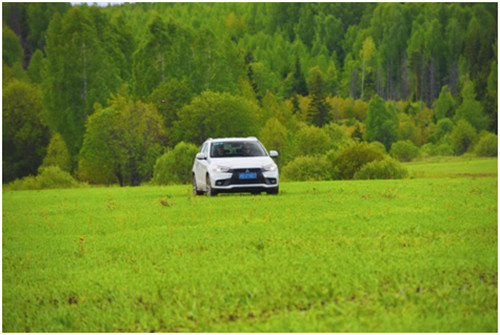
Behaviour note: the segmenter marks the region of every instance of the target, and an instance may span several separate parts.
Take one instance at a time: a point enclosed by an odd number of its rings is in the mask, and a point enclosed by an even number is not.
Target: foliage
[[[454,154],[454,152],[453,148],[450,143],[445,142],[442,142],[434,144],[432,143],[428,143],[422,146],[420,150],[424,157],[425,156],[450,156]]]
[[[12,67],[16,63],[22,63],[23,59],[23,50],[21,46],[19,37],[7,26],[3,24],[2,31],[2,57],[3,61],[5,61],[8,66]]]
[[[289,134],[287,128],[276,118],[270,118],[266,123],[262,129],[260,134],[259,139],[265,147],[269,150],[275,150],[279,152],[279,156],[276,158],[280,164],[285,164],[288,158],[291,154],[290,151],[289,138]]]
[[[42,167],[57,166],[63,171],[70,172],[72,169],[70,156],[66,145],[63,138],[59,133],[52,134],[52,136],[47,149],[47,154],[43,160]]]
[[[338,179],[352,179],[356,173],[366,164],[373,161],[385,159],[386,155],[380,148],[375,145],[364,142],[359,143],[354,143],[348,147],[342,148],[339,152],[332,156],[330,156],[331,163],[333,166],[334,176]]]
[[[3,103],[2,108],[2,139],[3,145],[2,172],[3,182],[8,182],[21,177],[36,173],[39,166],[42,162],[49,139],[49,132],[47,128],[40,119],[42,106],[40,93],[38,89],[27,83],[16,81],[12,81],[3,89],[2,96]]]
[[[453,130],[450,136],[451,138],[451,142],[454,152],[458,155],[462,154],[468,151],[472,146],[476,139],[477,135],[476,131],[471,124],[464,120],[459,120]]]
[[[325,155],[315,155],[311,156],[300,156],[296,158],[285,166],[282,170],[282,178],[285,180],[302,181],[326,180],[330,179],[330,165]]]
[[[387,108],[384,100],[379,97],[375,97],[370,102],[368,109],[366,120],[366,131],[365,136],[367,141],[378,141],[384,144],[387,150],[389,150],[390,146],[396,139],[396,134],[398,122],[396,113],[392,107]]]
[[[437,126],[437,134],[439,138],[441,138],[452,131],[454,126],[453,121],[448,118],[443,118],[439,120],[436,126]]]
[[[161,84],[155,88],[149,97],[148,101],[154,105],[159,113],[162,117],[164,122],[164,126],[167,131],[167,135],[171,131],[175,123],[178,119],[178,113],[185,105],[189,104],[193,96],[193,93],[188,83],[184,81],[182,83],[176,79],[171,79],[169,82]]]
[[[28,176],[21,179],[18,179],[6,185],[5,189],[10,191],[29,190],[56,189],[78,188],[83,186],[81,185],[67,172],[60,169],[59,166],[49,166],[40,168],[38,176]]]
[[[87,119],[93,112],[94,103],[104,104],[112,92],[116,92],[121,85],[120,70],[114,59],[112,52],[121,49],[113,47],[114,38],[106,39],[111,32],[110,24],[104,24],[108,18],[98,9],[86,8],[74,6],[62,18],[57,11],[48,28],[46,36],[46,65],[43,75],[44,79],[43,84],[44,117],[53,132],[59,132],[65,140],[72,158],[76,163],[76,157],[82,145]]]
[[[137,185],[152,178],[155,161],[161,153],[161,149],[165,136],[162,119],[153,106],[137,101],[128,100],[123,97],[119,96],[110,101],[111,106],[103,109],[99,108],[89,119],[80,156],[78,172],[81,180],[93,183],[103,183],[107,184],[118,183],[122,185]]]
[[[398,141],[392,144],[390,152],[391,156],[399,161],[408,162],[412,160],[418,156],[419,150],[411,141],[405,140],[407,141]]]
[[[483,130],[487,128],[487,120],[483,113],[483,107],[480,102],[476,100],[476,94],[474,90],[474,83],[468,80],[464,84],[461,93],[462,103],[457,109],[455,117],[455,121],[462,120],[466,120],[470,124],[477,130]]]
[[[198,144],[209,136],[244,136],[270,132],[262,128],[274,117],[286,128],[288,148],[284,149],[280,164],[294,160],[293,139],[302,122],[324,128],[331,122],[344,126],[345,133],[355,140],[380,141],[388,150],[396,140],[409,140],[418,146],[430,143],[447,147],[450,122],[440,123],[442,119],[467,120],[477,131],[486,130],[497,133],[498,114],[497,109],[497,3],[430,3],[426,4],[392,3],[337,4],[331,3],[196,3],[163,4],[132,3],[105,7],[64,3],[3,3],[3,81],[4,89],[13,79],[42,87],[43,120],[52,133],[60,133],[66,143],[74,167],[78,162],[88,121],[97,106],[110,107],[109,99],[113,94],[153,103],[163,119],[166,135],[160,146],[151,147],[144,170],[150,171],[163,145],[172,148],[181,140]],[[223,104],[222,112],[210,111],[216,99]],[[331,143],[332,150],[339,146]]]
[[[479,141],[475,147],[474,149],[475,153],[479,156],[490,157],[494,157],[498,156],[498,138],[497,134],[487,133],[479,139]]]
[[[227,93],[221,93],[206,91],[199,96],[195,97],[190,104],[184,107],[179,113],[179,120],[175,123],[178,132],[175,134],[178,141],[185,141],[197,144],[203,143],[207,138],[226,137],[237,136],[235,137],[255,136],[259,119],[260,109],[253,103],[241,97],[231,95]]]
[[[402,179],[408,177],[408,170],[400,163],[392,159],[382,159],[384,160],[373,161],[366,164],[362,166],[360,170],[356,172],[353,179],[363,180],[366,179]]]
[[[173,150],[169,150],[160,157],[158,158],[154,167],[154,171],[153,182],[158,185],[173,184],[183,184],[190,183],[192,179],[192,171],[193,161],[198,149],[195,145],[189,143],[179,142]]]
[[[321,128],[314,126],[305,126],[299,130],[294,136],[294,148],[296,157],[301,156],[310,156],[318,154],[324,154],[329,150],[330,146],[330,138],[325,130]]]
[[[441,90],[439,97],[434,101],[434,105],[436,120],[440,120],[444,118],[452,118],[454,115],[455,102],[448,86],[444,85]]]

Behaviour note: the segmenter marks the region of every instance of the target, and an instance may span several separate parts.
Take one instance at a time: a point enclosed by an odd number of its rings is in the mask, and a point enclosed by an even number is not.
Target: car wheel
[[[206,180],[206,186],[207,192],[206,190],[207,196],[211,197],[212,196],[216,196],[217,194],[217,192],[216,191],[212,189],[209,175],[207,175]]]
[[[201,191],[199,191],[197,187],[195,175],[193,174],[192,182],[193,188],[193,195],[201,195],[204,193]]]
[[[277,187],[275,188],[267,191],[268,196],[269,195],[278,195],[279,193],[279,187]]]

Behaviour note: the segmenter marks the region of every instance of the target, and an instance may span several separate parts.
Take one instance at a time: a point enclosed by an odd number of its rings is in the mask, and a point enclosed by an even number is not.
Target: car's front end
[[[263,145],[255,138],[225,138],[214,140],[210,139],[205,142],[196,157],[193,167],[193,190],[195,194],[200,194],[204,192],[210,195],[216,195],[217,193],[246,192],[255,193],[266,192],[269,194],[278,194],[279,190],[279,174],[278,167],[272,158],[279,156],[276,151],[267,152]]]
[[[236,158],[229,161],[220,162],[216,161],[211,167],[210,178],[212,189],[219,193],[222,192],[245,192],[258,193],[260,192],[277,193],[279,185],[279,173],[277,165],[268,157],[258,159],[254,158],[250,160],[241,160]]]

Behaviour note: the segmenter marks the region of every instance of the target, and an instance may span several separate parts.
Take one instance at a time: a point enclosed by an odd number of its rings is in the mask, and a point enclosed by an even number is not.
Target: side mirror
[[[269,153],[271,158],[274,158],[279,156],[279,153],[277,151],[273,150],[272,149]]]
[[[207,155],[204,153],[197,153],[196,155],[196,159],[199,160],[205,160],[207,159]]]

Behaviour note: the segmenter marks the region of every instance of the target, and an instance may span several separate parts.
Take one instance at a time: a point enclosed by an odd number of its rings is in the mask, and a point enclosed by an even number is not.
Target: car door
[[[202,189],[206,190],[206,176],[205,178],[208,168],[208,161],[207,163],[208,156],[208,149],[209,145],[210,144],[206,143],[202,146],[200,153],[203,153],[207,158],[205,159],[195,159],[194,167],[195,173],[196,182],[199,188]]]

